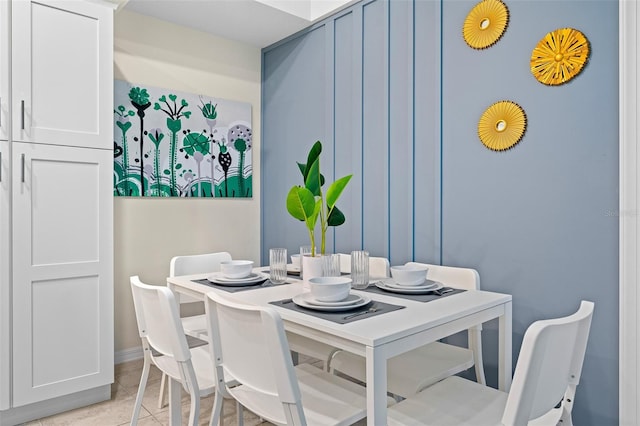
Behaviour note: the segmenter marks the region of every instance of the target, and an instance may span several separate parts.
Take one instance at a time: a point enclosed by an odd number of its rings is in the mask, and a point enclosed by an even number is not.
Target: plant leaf
[[[307,181],[307,177],[314,162],[317,160],[319,161],[319,157],[322,151],[322,145],[320,141],[316,141],[309,152],[307,160],[306,165],[305,171],[303,173],[303,177],[305,182]]]
[[[345,223],[346,219],[343,213],[339,209],[338,207],[334,205],[334,206],[330,213],[327,221],[327,225],[330,226],[339,226]]]
[[[303,177],[303,182],[305,178],[306,164],[301,163],[297,162],[296,162],[301,173]]]
[[[329,187],[326,193],[326,201],[329,211],[334,206],[344,189],[349,182],[353,175],[347,175],[333,182]]]
[[[308,174],[305,180],[305,185],[307,189],[309,189],[314,196],[320,196],[322,183],[321,180],[319,166],[319,159],[316,159],[307,170]]]
[[[308,218],[313,215],[316,203],[313,195],[307,188],[299,186],[293,186],[290,190],[287,196],[286,207],[291,216],[302,221],[307,221]]]
[[[306,223],[309,230],[313,232],[314,229],[322,207],[322,199],[318,198],[315,202],[315,204],[313,212],[311,216],[307,219]]]

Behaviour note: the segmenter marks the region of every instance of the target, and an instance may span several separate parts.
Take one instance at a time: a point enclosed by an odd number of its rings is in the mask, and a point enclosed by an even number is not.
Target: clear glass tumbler
[[[269,266],[270,274],[270,281],[275,284],[281,284],[286,282],[287,272],[287,248],[271,248],[269,252],[269,256],[270,262]]]
[[[369,255],[368,251],[359,250],[351,252],[351,270],[352,288],[357,289],[366,289],[369,283]]]
[[[337,277],[341,275],[340,270],[340,258],[338,254],[326,254],[322,256],[322,276],[327,277]]]
[[[303,260],[304,256],[310,256],[311,254],[311,247],[310,245],[306,245],[304,246],[300,246],[300,275],[302,278],[303,274]]]

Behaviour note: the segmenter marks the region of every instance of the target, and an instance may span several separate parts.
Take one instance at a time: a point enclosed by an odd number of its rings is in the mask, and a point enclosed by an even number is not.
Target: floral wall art
[[[135,84],[115,79],[114,108],[114,196],[184,197],[252,197],[252,147],[251,104]]]

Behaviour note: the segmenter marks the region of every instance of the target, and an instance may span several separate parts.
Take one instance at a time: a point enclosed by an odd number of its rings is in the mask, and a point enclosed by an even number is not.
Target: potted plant
[[[346,221],[344,214],[335,206],[337,201],[353,175],[347,175],[332,182],[324,193],[322,188],[325,182],[324,176],[320,173],[320,155],[322,151],[322,143],[318,140],[311,148],[308,155],[306,164],[297,163],[303,177],[304,186],[295,185],[289,191],[286,202],[286,207],[291,216],[305,223],[309,234],[311,249],[311,258],[319,254],[325,254],[326,244],[326,233],[329,226],[340,226]],[[318,254],[315,231],[318,220],[320,224],[320,250]]]

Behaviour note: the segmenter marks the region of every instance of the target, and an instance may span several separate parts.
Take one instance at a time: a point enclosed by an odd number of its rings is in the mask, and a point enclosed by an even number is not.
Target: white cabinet
[[[0,0],[0,410],[6,410],[10,405],[10,378],[11,374],[10,353],[11,300],[10,283],[10,222],[9,217],[10,195],[10,156],[9,145],[7,141],[9,128],[9,53],[10,25],[9,2],[5,0]]]
[[[12,36],[11,40],[13,140],[51,144],[113,149],[113,141],[104,139],[105,130],[113,126],[113,103],[107,101],[113,97],[113,79],[104,75],[107,66],[113,68],[113,31],[112,18],[113,10],[89,1],[33,1],[22,0],[12,2]]]
[[[19,406],[91,388],[97,383],[104,384],[113,382],[113,301],[111,253],[112,228],[103,218],[112,216],[112,152],[102,150],[14,142],[12,146],[14,175],[12,201],[13,223],[13,293],[14,307],[19,306],[13,313],[13,406]]]
[[[9,142],[0,140],[0,411],[9,408],[10,400],[10,383],[11,371],[10,356],[11,344],[10,340],[11,326],[11,297],[10,284],[11,280],[10,269],[11,259],[10,254],[11,238],[10,219],[9,214],[10,210],[11,182],[9,174],[10,170]]]
[[[8,112],[9,108],[9,61],[10,19],[9,2],[6,0],[0,0],[0,89],[0,140],[8,140],[9,116]]]
[[[112,128],[113,90],[113,6],[98,1],[0,0],[0,380],[0,425],[16,424],[56,412],[108,398],[113,376],[113,210],[112,203],[113,145]]]

